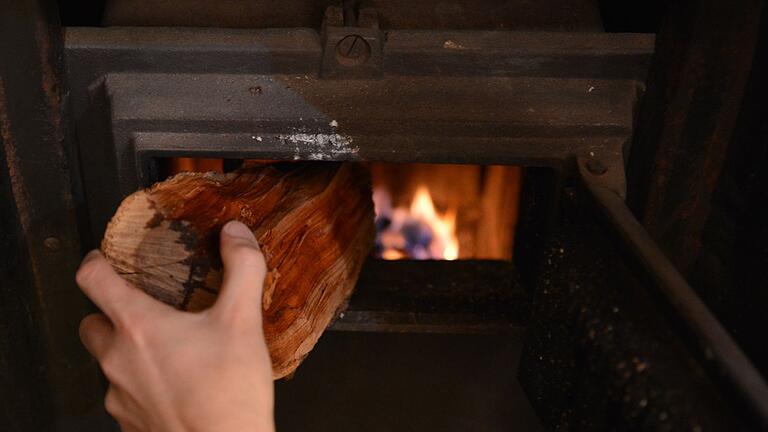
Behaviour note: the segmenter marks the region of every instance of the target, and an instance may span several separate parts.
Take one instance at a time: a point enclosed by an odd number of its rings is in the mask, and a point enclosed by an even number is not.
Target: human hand
[[[131,285],[116,273],[99,251],[93,251],[85,257],[75,277],[80,288],[103,312],[89,315],[80,323],[80,336],[84,345],[98,361],[110,384],[105,400],[106,409],[118,422],[124,431],[273,431],[273,387],[271,363],[263,334],[261,310],[261,297],[266,268],[264,258],[251,231],[240,222],[229,222],[221,231],[220,248],[224,271],[222,287],[215,305],[205,311],[194,313],[180,311],[158,301]]]

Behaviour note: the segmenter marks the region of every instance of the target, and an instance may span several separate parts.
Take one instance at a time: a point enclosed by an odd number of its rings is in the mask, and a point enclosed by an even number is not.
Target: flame
[[[390,196],[383,190],[374,190],[374,197],[377,219],[386,219],[387,223],[378,233],[377,242],[381,247],[381,257],[385,259],[406,259],[404,258],[454,260],[458,258],[459,250],[459,245],[456,233],[456,223],[457,213],[456,209],[450,209],[443,214],[439,213],[435,207],[427,186],[420,185],[416,190],[409,208],[401,207],[392,209]],[[425,244],[419,243],[411,244],[414,235],[420,240],[425,240]]]
[[[411,203],[410,210],[412,216],[421,221],[426,223],[431,229],[434,237],[430,245],[430,251],[432,256],[449,260],[454,260],[458,258],[458,240],[455,233],[456,227],[456,209],[450,209],[443,215],[438,214],[435,208],[429,190],[423,185],[418,187]]]

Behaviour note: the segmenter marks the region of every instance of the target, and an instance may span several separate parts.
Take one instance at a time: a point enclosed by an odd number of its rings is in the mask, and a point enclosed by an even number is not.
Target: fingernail
[[[228,235],[232,237],[248,240],[255,243],[255,239],[254,235],[250,229],[244,224],[235,220],[233,220],[225,224],[222,231]]]

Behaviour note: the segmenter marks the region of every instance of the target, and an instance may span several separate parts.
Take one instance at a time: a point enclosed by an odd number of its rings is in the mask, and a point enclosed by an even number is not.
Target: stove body
[[[111,215],[125,196],[160,179],[160,160],[171,157],[214,157],[228,160],[257,159],[334,163],[339,161],[519,165],[525,170],[514,262],[486,261],[368,262],[348,309],[330,328],[339,331],[505,335],[523,342],[517,377],[542,424],[549,428],[590,429],[718,430],[739,423],[745,428],[766,422],[766,385],[755,366],[680,273],[692,265],[664,236],[665,222],[676,217],[666,200],[682,184],[697,193],[713,192],[714,182],[689,182],[725,160],[722,133],[736,129],[735,114],[749,76],[759,20],[738,20],[756,13],[748,1],[725,16],[726,36],[736,37],[735,22],[748,25],[746,49],[718,53],[733,67],[711,70],[713,75],[693,80],[688,57],[674,54],[699,54],[684,36],[708,40],[699,26],[714,18],[673,9],[669,16],[689,26],[677,33],[670,23],[659,35],[603,32],[592,8],[551,18],[552,28],[525,28],[525,15],[517,16],[518,30],[502,29],[472,2],[454,2],[473,12],[463,17],[449,7],[435,19],[450,29],[432,30],[392,1],[377,7],[348,2],[313,7],[292,16],[253,14],[264,26],[232,13],[221,19],[229,27],[268,27],[277,21],[293,28],[67,27],[60,34],[55,9],[43,2],[24,1],[10,14],[2,36],[3,53],[19,53],[4,68],[0,105],[5,167],[3,194],[15,204],[1,215],[10,227],[6,265],[3,360],[10,372],[3,393],[10,430],[72,430],[109,425],[101,403],[103,381],[76,339],[77,322],[90,308],[70,281],[83,250],[96,246]],[[111,23],[149,22],[163,12],[130,14],[115,6],[104,14]],[[666,119],[679,113],[689,124],[715,124],[696,134],[678,134]],[[691,205],[683,231],[692,237],[705,229],[701,208]],[[664,97],[685,92],[691,78],[700,98],[666,105]],[[653,239],[625,203],[628,194],[635,211],[652,224]],[[710,14],[722,9],[702,0],[700,8]],[[701,54],[712,68],[719,58]],[[729,95],[713,103],[705,96]]]

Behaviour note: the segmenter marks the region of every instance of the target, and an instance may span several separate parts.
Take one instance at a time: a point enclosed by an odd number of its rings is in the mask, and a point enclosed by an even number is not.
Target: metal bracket
[[[591,151],[588,156],[580,156],[576,158],[579,173],[584,179],[592,184],[596,184],[613,192],[623,200],[626,198],[626,178],[622,157],[615,157],[604,160],[601,155]]]

